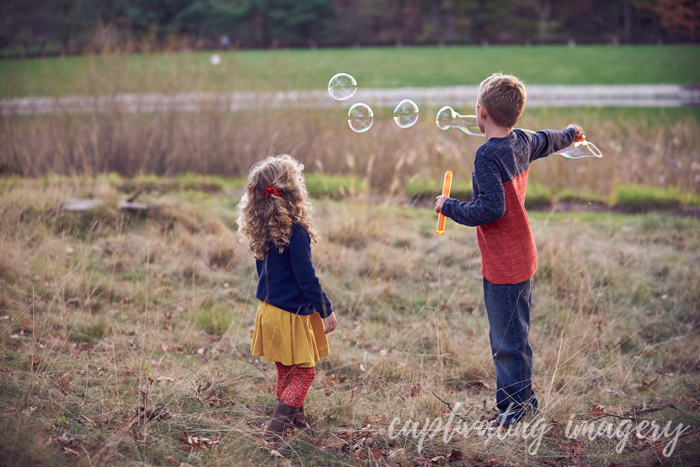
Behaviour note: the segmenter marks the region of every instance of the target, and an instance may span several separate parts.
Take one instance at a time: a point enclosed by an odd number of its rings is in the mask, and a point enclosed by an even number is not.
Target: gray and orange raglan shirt
[[[573,143],[575,135],[574,128],[562,131],[544,130],[531,134],[515,128],[507,137],[491,138],[477,149],[472,176],[473,193],[471,202],[463,203],[451,198],[444,203],[441,213],[458,223],[477,228],[477,236],[482,259],[481,272],[488,281],[495,284],[516,284],[526,281],[534,275],[537,267],[537,252],[532,231],[524,205],[530,162],[567,147]]]

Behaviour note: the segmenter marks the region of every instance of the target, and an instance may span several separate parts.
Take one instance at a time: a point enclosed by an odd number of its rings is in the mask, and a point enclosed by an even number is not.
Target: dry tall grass
[[[623,455],[615,454],[616,439],[567,441],[556,428],[546,435],[537,455],[526,454],[530,442],[509,438],[488,442],[477,434],[443,445],[439,437],[428,441],[420,456],[412,436],[389,440],[385,433],[393,417],[421,421],[445,414],[446,407],[436,396],[453,405],[460,401],[470,423],[493,414],[495,378],[490,356],[476,240],[473,229],[450,224],[444,238],[434,235],[435,216],[431,211],[369,204],[363,198],[315,202],[321,240],[313,249],[317,269],[338,313],[339,327],[331,336],[332,356],[321,362],[307,404],[316,422],[317,438],[297,433],[275,448],[262,446],[260,435],[274,405],[274,368],[249,356],[250,334],[255,312],[253,260],[232,230],[236,195],[183,191],[142,195],[159,206],[144,218],[122,216],[113,205],[119,196],[107,179],[6,180],[0,186],[0,332],[0,453],[9,465],[179,465],[432,465],[446,462],[453,449],[461,454],[461,465],[540,465],[544,462],[639,465],[657,463],[658,444],[633,436]],[[678,408],[652,413],[645,417],[690,425],[666,465],[686,465],[700,456],[699,389],[700,236],[697,221],[658,215],[631,217],[602,214],[535,214],[532,219],[541,262],[535,280],[532,338],[535,355],[535,386],[548,424],[565,423],[571,414],[584,421],[600,410],[618,414],[675,400]],[[62,199],[92,195],[107,200],[98,211],[81,214],[62,214],[57,207]],[[214,450],[205,442],[188,444],[185,434],[219,441]],[[345,163],[327,154],[326,162]]]
[[[268,154],[289,153],[305,163],[308,171],[365,176],[369,173],[369,185],[376,191],[385,192],[402,187],[406,179],[430,178],[440,180],[446,169],[453,170],[456,181],[470,182],[474,153],[484,139],[465,135],[457,130],[439,131],[433,121],[434,109],[422,109],[418,125],[408,129],[398,129],[387,110],[377,108],[374,126],[365,134],[356,134],[349,130],[344,110],[272,109],[230,113],[215,109],[196,113],[127,114],[118,112],[82,115],[49,115],[34,117],[0,117],[0,162],[8,170],[19,169],[24,175],[35,177],[48,173],[93,175],[113,171],[128,176],[146,173],[169,175],[191,172],[241,177],[254,162]],[[696,115],[689,111],[669,112],[668,117],[663,110],[537,109],[528,111],[520,124],[526,128],[563,128],[570,123],[578,123],[584,127],[590,140],[598,144],[606,156],[602,159],[567,160],[558,156],[536,163],[530,180],[557,191],[583,195],[609,196],[618,186],[634,183],[663,188],[673,187],[694,195],[700,194],[700,166],[696,148],[700,146],[700,131]]]

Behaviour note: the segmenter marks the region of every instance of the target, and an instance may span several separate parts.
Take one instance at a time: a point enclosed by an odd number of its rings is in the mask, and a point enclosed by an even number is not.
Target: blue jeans
[[[490,329],[489,335],[492,354],[495,366],[497,379],[497,391],[496,396],[499,413],[498,423],[508,425],[515,423],[527,414],[537,412],[538,402],[531,385],[533,368],[532,349],[528,339],[532,293],[532,278],[518,284],[494,284],[483,278],[484,296]]]

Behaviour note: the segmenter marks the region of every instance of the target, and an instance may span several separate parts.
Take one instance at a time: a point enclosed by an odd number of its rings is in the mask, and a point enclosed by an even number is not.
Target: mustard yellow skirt
[[[323,321],[319,313],[304,316],[291,313],[261,301],[257,311],[251,346],[252,356],[262,356],[266,362],[279,362],[287,366],[297,365],[302,368],[312,368],[321,357],[330,356],[330,351],[328,341],[324,332],[325,328]]]

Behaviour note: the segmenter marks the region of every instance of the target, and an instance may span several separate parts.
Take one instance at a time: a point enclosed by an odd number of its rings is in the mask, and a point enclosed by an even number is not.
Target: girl
[[[310,243],[318,240],[309,215],[310,205],[303,175],[303,164],[287,155],[269,157],[253,166],[248,177],[247,191],[238,206],[238,218],[239,232],[249,239],[259,277],[256,295],[260,302],[257,312],[251,347],[253,356],[263,356],[265,361],[275,362],[278,376],[276,386],[277,403],[270,423],[265,432],[265,439],[273,440],[282,435],[287,428],[310,429],[304,414],[303,402],[316,374],[314,366],[319,359],[330,354],[326,334],[334,330],[337,324],[335,314],[315,272],[311,256]]]

